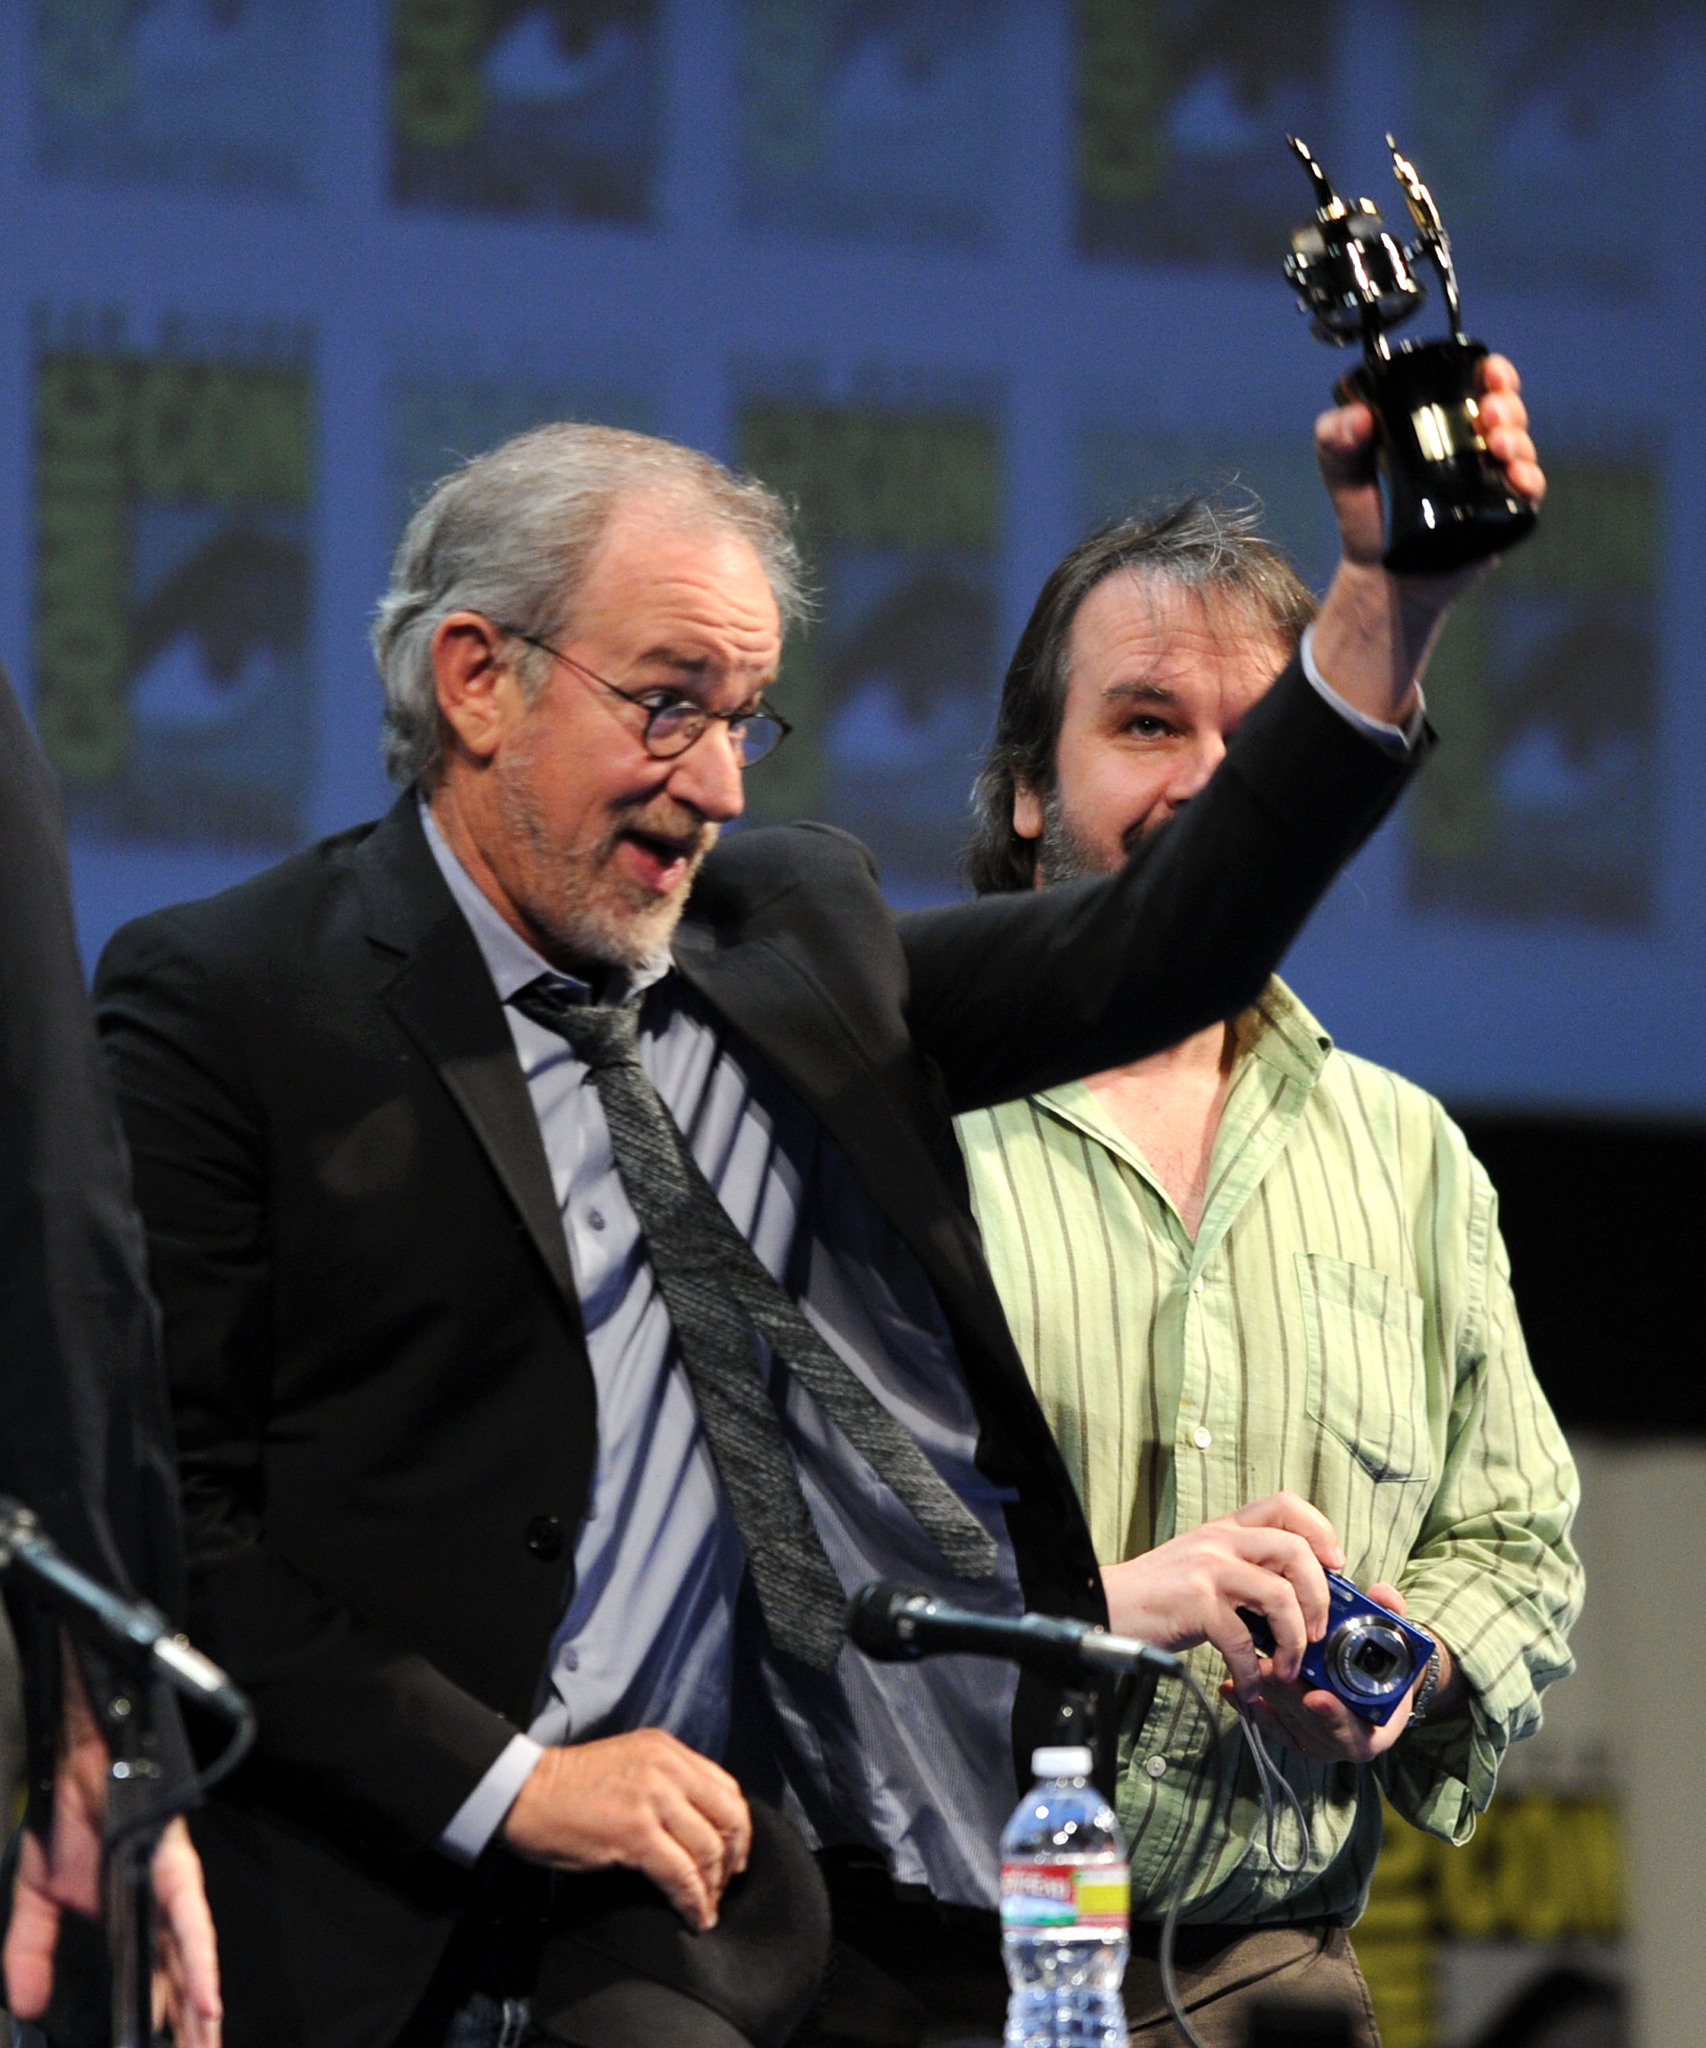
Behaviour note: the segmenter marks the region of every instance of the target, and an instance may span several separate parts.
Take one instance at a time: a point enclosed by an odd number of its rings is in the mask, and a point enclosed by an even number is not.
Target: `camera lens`
[[[1413,1658],[1405,1637],[1389,1623],[1372,1616],[1356,1616],[1345,1622],[1328,1640],[1324,1659],[1337,1689],[1348,1699],[1374,1703],[1386,1701],[1403,1688],[1411,1676]]]

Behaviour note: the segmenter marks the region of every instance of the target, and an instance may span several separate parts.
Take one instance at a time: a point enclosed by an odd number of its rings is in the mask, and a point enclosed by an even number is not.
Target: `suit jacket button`
[[[540,1560],[551,1561],[560,1556],[564,1547],[564,1532],[560,1518],[552,1514],[542,1514],[533,1518],[526,1527],[525,1538],[527,1549]]]

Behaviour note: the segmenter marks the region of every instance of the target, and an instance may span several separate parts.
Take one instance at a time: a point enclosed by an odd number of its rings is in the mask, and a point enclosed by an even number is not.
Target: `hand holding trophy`
[[[1361,399],[1375,415],[1379,466],[1385,507],[1384,567],[1404,574],[1448,572],[1510,548],[1534,529],[1536,508],[1514,490],[1483,439],[1478,415],[1477,371],[1488,350],[1464,334],[1450,244],[1432,195],[1389,135],[1395,170],[1418,234],[1406,247],[1388,230],[1371,200],[1343,201],[1303,141],[1287,137],[1316,187],[1317,214],[1294,235],[1284,268],[1318,337],[1339,347],[1362,341],[1364,361],[1335,387],[1341,404]],[[1428,295],[1413,266],[1425,256],[1438,275],[1451,323],[1449,338],[1391,346],[1386,333],[1412,315]]]

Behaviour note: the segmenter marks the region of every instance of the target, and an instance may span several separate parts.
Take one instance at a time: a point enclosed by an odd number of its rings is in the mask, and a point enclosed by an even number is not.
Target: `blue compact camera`
[[[1331,1605],[1326,1635],[1319,1641],[1309,1644],[1301,1662],[1300,1681],[1332,1693],[1351,1710],[1377,1726],[1384,1724],[1426,1667],[1435,1647],[1432,1637],[1402,1617],[1368,1598],[1353,1582],[1336,1572],[1325,1572]],[[1271,1656],[1276,1643],[1264,1617],[1250,1609],[1238,1608],[1258,1650]]]

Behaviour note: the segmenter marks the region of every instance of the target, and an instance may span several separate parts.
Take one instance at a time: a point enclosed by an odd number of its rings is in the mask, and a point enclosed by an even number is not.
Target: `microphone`
[[[252,1722],[251,1704],[216,1664],[173,1634],[164,1615],[149,1603],[121,1596],[73,1564],[41,1530],[35,1514],[12,1498],[0,1494],[0,1572],[13,1565],[23,1571],[55,1606],[72,1616],[91,1622],[110,1647],[136,1666],[150,1664],[183,1695],[214,1710],[241,1728]]]
[[[1089,1672],[1172,1671],[1180,1668],[1181,1658],[1132,1638],[1117,1636],[1086,1622],[1034,1613],[1014,1617],[989,1615],[951,1605],[903,1581],[886,1580],[867,1585],[848,1603],[847,1626],[852,1641],[867,1657],[883,1662],[908,1662],[939,1654],[964,1653],[1008,1660],[1046,1677],[1070,1682]]]

